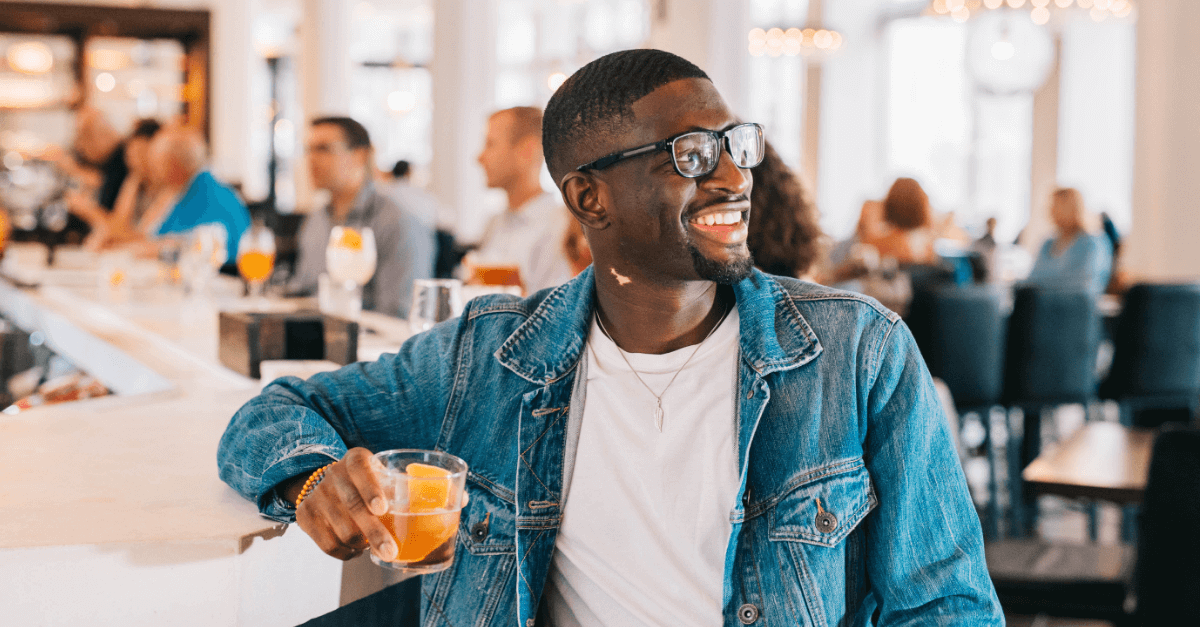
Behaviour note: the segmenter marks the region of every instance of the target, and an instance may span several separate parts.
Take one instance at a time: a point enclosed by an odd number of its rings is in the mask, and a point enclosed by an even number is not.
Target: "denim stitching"
[[[780,547],[791,560],[798,573],[803,592],[801,596],[808,611],[810,622],[816,627],[822,627],[826,625],[823,605],[820,598],[820,592],[807,565],[807,561],[796,554],[803,549],[790,544],[785,544]]]
[[[865,466],[861,457],[855,457],[832,462],[809,472],[801,475],[790,481],[781,488],[776,495],[753,504],[752,508],[747,508],[744,520],[748,520],[757,516],[768,510],[786,497],[797,488],[805,484],[821,479],[854,471]]]
[[[465,395],[467,377],[472,365],[470,349],[473,345],[475,324],[467,324],[458,343],[459,345],[458,356],[454,364],[455,374],[450,392],[446,410],[443,416],[442,428],[439,434],[438,442],[443,445],[447,444],[457,421],[457,413]]]

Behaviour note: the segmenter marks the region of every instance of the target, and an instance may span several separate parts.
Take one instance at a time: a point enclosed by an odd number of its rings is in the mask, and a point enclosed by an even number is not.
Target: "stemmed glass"
[[[259,306],[264,305],[263,286],[271,274],[274,267],[276,249],[274,233],[262,224],[256,223],[244,232],[239,241],[237,263],[239,272],[248,285],[250,298]]]
[[[331,280],[330,290],[338,296],[333,299],[335,313],[352,318],[357,318],[362,306],[362,295],[361,290],[371,279],[376,269],[377,257],[375,238],[371,228],[365,227],[360,230],[343,226],[334,226],[331,231],[326,250],[326,270]]]
[[[183,256],[181,269],[191,294],[201,296],[210,279],[214,276],[227,259],[227,231],[221,224],[202,224],[192,229],[191,242]]]

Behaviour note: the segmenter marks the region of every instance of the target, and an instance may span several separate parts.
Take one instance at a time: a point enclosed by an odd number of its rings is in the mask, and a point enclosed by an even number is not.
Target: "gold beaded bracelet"
[[[297,509],[303,500],[312,493],[323,478],[325,471],[334,464],[330,463],[314,471],[305,482],[295,504]]]

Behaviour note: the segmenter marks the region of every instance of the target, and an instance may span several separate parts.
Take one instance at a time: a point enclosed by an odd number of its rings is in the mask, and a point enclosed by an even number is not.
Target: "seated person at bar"
[[[155,119],[143,119],[134,124],[134,129],[125,141],[124,158],[128,171],[111,212],[92,224],[92,231],[85,242],[94,249],[112,246],[137,237],[137,225],[152,204],[156,190],[149,154],[150,144],[162,127]]]
[[[309,213],[301,227],[296,272],[289,285],[289,291],[298,295],[315,294],[319,276],[326,271],[326,249],[333,226],[344,226],[359,230],[370,227],[375,237],[377,258],[375,273],[362,290],[362,304],[364,309],[406,318],[410,307],[414,280],[432,277],[435,248],[432,229],[405,212],[387,195],[378,191],[373,181],[371,161],[372,150],[368,132],[359,122],[346,117],[323,117],[312,121],[308,142],[308,161],[313,185],[330,193],[329,205]]]
[[[250,217],[247,208],[232,189],[219,182],[206,168],[207,148],[198,133],[188,128],[172,126],[159,131],[149,145],[148,154],[151,176],[156,187],[155,197],[138,221],[132,237],[132,246],[142,254],[153,256],[157,252],[158,242],[163,236],[185,234],[202,224],[221,224],[226,230],[227,262],[235,262],[239,238],[250,225]]]
[[[65,174],[75,180],[83,189],[70,191],[65,198],[72,218],[67,227],[67,232],[86,233],[104,221],[112,210],[125,179],[129,172],[125,155],[125,145],[119,132],[115,130],[99,110],[90,106],[83,106],[76,113],[76,134],[70,155],[57,148],[50,151],[48,159],[55,162]]]
[[[926,264],[935,261],[933,218],[928,196],[916,180],[909,178],[899,178],[893,184],[883,202],[883,220],[890,229],[864,242],[875,247],[881,258],[892,258],[901,264]]]
[[[508,197],[508,208],[490,220],[479,246],[465,261],[468,271],[477,266],[515,266],[519,269],[520,279],[527,293],[558,285],[570,279],[573,275],[562,244],[566,238],[569,216],[557,193],[545,192],[541,187],[540,176],[544,162],[541,143],[542,112],[534,107],[517,107],[496,112],[489,118],[485,146],[477,159],[485,173],[488,187],[502,189]]]
[[[1085,288],[1097,294],[1103,292],[1108,283],[1112,267],[1112,250],[1107,236],[1090,234],[1087,224],[1089,220],[1080,191],[1072,188],[1060,188],[1053,193],[1050,215],[1057,231],[1056,236],[1044,243],[1027,280],[1029,284],[1050,288]]]
[[[933,384],[907,328],[897,316],[865,297],[755,270],[746,245],[753,168],[763,157],[762,128],[739,122],[701,69],[670,53],[644,49],[611,53],[581,68],[558,89],[547,106],[543,142],[551,173],[588,238],[595,264],[571,282],[522,300],[505,294],[476,298],[460,318],[411,338],[398,353],[310,378],[277,380],[237,412],[219,444],[219,475],[273,519],[297,523],[328,554],[345,560],[368,549],[389,560],[398,549],[377,516],[386,512],[384,495],[369,463],[371,452],[400,448],[437,449],[463,458],[469,466],[468,503],[452,569],[423,579],[422,607],[450,624],[523,625],[843,625],[945,624],[1000,625],[1004,622],[984,561],[982,534]]]

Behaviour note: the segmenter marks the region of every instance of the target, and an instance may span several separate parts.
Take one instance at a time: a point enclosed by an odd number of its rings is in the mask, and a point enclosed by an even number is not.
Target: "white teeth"
[[[693,223],[710,226],[719,225],[733,225],[741,222],[741,213],[735,211],[731,212],[727,212],[710,214],[692,219]]]

